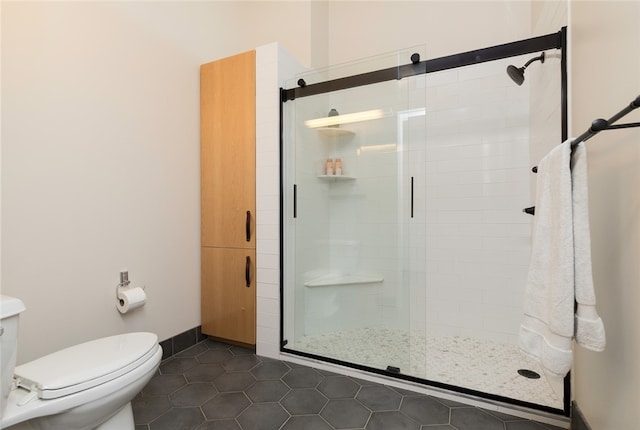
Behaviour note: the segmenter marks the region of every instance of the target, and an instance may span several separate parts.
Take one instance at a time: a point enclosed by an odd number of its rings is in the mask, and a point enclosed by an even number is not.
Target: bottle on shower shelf
[[[329,176],[334,175],[334,164],[333,160],[329,158],[329,159],[326,160],[325,169],[325,174]]]
[[[336,177],[337,176],[341,176],[343,173],[342,162],[340,158],[337,158],[335,161],[335,168],[334,168]]]

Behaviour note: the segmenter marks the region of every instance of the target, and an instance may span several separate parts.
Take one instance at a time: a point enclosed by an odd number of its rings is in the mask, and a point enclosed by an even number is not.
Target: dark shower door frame
[[[465,388],[397,373],[392,371],[365,366],[286,348],[287,342],[284,338],[284,218],[285,211],[284,204],[284,103],[300,98],[346,89],[446,70],[553,49],[561,49],[561,143],[568,138],[567,76],[567,28],[563,26],[559,32],[490,47],[428,60],[421,61],[418,54],[411,55],[411,63],[404,65],[307,85],[302,79],[298,81],[298,87],[287,89],[281,88],[280,95],[280,260],[280,351],[287,353],[395,378],[405,380],[469,395],[560,415],[569,416],[571,403],[570,386],[570,373],[564,378],[563,410]]]

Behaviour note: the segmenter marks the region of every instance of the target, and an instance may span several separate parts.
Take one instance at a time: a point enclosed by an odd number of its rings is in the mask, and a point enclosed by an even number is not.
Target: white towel
[[[595,308],[596,301],[593,283],[591,263],[591,251],[588,204],[587,170],[586,149],[583,142],[575,147],[572,160],[573,228],[574,232],[575,288],[575,299],[577,303],[577,309],[575,321],[575,339],[580,346],[595,351],[603,351],[606,343],[604,325]]]
[[[539,361],[543,368],[550,376],[563,377],[572,367],[572,341],[575,337],[584,347],[604,347],[604,330],[600,319],[595,311],[595,297],[591,275],[591,268],[585,150],[579,146],[577,150],[578,156],[573,162],[575,170],[573,183],[575,188],[572,192],[571,143],[570,139],[554,149],[540,161],[538,168],[537,186],[531,260],[525,294],[524,315],[519,334],[519,345],[523,352]],[[583,303],[578,308],[578,317],[574,313],[574,302]]]

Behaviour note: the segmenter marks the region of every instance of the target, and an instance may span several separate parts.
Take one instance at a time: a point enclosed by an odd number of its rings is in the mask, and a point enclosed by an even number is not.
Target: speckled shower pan
[[[341,331],[320,335],[302,337],[290,347],[295,350],[374,368],[386,369],[388,366],[399,367],[402,374],[517,400],[554,408],[562,408],[562,400],[554,391],[536,362],[523,355],[515,345],[503,344],[464,337],[440,337],[411,332],[381,328],[364,328],[346,331]],[[539,379],[528,378],[517,373],[521,369],[527,369],[542,375]]]

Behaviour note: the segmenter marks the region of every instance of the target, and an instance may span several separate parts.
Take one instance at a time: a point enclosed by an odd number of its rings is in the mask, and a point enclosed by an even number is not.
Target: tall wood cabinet
[[[202,333],[215,337],[255,346],[256,329],[255,244],[255,50],[202,65],[200,70],[201,114],[201,238],[202,272],[201,305]]]

